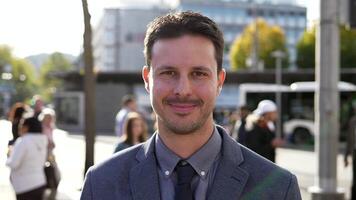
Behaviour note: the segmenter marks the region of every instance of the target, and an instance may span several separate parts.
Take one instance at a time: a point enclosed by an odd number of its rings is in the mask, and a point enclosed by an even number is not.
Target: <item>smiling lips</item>
[[[170,99],[172,100],[166,100],[166,104],[172,108],[173,110],[174,111],[179,114],[187,114],[191,112],[196,108],[201,105],[201,101],[199,100],[189,100],[185,101],[174,99]]]

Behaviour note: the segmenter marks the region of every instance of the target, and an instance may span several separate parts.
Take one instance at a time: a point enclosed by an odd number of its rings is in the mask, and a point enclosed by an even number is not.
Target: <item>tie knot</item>
[[[187,162],[183,160],[177,163],[176,170],[177,174],[178,184],[190,184],[195,174],[195,171],[193,167]]]

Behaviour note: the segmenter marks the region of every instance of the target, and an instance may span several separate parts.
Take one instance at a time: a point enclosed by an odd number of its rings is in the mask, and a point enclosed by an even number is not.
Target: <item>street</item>
[[[80,191],[83,181],[83,176],[85,148],[83,136],[78,134],[68,134],[67,132],[60,130],[56,130],[54,134],[54,139],[56,143],[55,153],[58,165],[61,171],[62,177],[58,190],[60,191],[57,199],[66,200],[79,199]],[[307,192],[307,188],[313,185],[314,181],[314,175],[316,172],[316,159],[313,152],[280,148],[277,151],[277,164],[280,166],[289,170],[297,176],[301,190],[303,199],[308,200],[310,195]],[[9,169],[5,166],[6,156],[6,147],[11,129],[6,121],[0,120],[0,150],[1,154],[0,159],[0,199],[15,200],[15,197],[9,181]],[[95,155],[95,164],[110,157],[117,141],[115,136],[96,136]],[[343,161],[343,155],[338,155],[338,185],[345,189],[347,198],[349,195],[349,190],[351,183],[351,167],[344,168]]]

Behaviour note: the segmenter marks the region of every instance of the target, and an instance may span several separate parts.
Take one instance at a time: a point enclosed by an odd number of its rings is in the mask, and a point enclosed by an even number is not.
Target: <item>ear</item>
[[[219,95],[221,91],[226,77],[226,73],[225,69],[221,69],[221,70],[218,75],[218,93]]]
[[[150,70],[148,66],[144,66],[142,70],[142,77],[144,81],[145,85],[145,88],[148,93],[149,93],[150,89],[149,84],[149,78]]]

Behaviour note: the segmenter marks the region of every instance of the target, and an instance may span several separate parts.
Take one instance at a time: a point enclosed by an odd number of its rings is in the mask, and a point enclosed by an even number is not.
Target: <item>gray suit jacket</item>
[[[276,200],[297,200],[301,199],[300,193],[296,177],[294,175],[270,162],[237,143],[226,133],[224,129],[217,127],[222,137],[222,156],[216,172],[212,188],[210,188],[206,199],[211,200],[230,200],[241,199]],[[154,147],[156,134],[151,139],[144,143],[119,152],[109,159],[102,163],[91,168],[87,173],[81,197],[82,200],[150,200],[161,200],[158,174]]]

